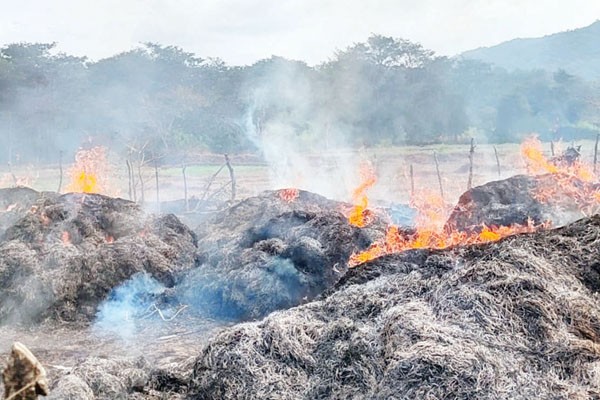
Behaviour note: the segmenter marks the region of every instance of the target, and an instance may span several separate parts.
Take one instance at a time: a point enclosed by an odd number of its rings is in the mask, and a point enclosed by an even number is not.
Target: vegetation
[[[480,141],[513,142],[534,131],[546,139],[594,137],[600,122],[600,97],[597,83],[586,81],[563,70],[512,72],[479,61],[439,57],[417,43],[373,34],[367,41],[337,52],[325,63],[315,66],[274,56],[249,66],[229,66],[217,59],[203,58],[177,47],[147,43],[136,49],[96,62],[55,52],[55,44],[10,44],[0,49],[0,136],[4,145],[0,155],[0,162],[57,162],[61,151],[68,157],[79,147],[99,144],[131,153],[143,151],[175,158],[192,148],[215,152],[258,152],[265,137],[289,135],[307,148],[320,149],[324,146],[363,146],[447,143],[463,142],[474,136]]]

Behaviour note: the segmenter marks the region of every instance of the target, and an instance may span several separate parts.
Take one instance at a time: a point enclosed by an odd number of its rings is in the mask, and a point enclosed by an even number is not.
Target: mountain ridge
[[[541,69],[551,71],[562,69],[571,75],[576,75],[588,80],[600,80],[600,18],[586,27],[551,34],[536,38],[517,38],[489,47],[482,47],[464,52],[458,56],[464,59],[474,59],[499,66],[508,70],[532,70]]]

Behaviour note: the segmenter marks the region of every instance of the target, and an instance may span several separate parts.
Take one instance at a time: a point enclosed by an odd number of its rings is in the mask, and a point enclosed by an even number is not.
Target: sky
[[[335,52],[358,42],[363,42],[373,33],[416,41],[440,55],[454,55],[477,47],[494,45],[517,37],[536,37],[589,25],[600,18],[600,1],[596,0],[270,0],[22,0],[18,1],[0,0],[3,4],[0,16],[0,45],[18,42],[57,42],[59,51],[96,60],[129,50],[144,42],[178,46],[201,57],[217,57],[232,65],[246,65],[273,55],[304,61],[311,65],[327,61]]]

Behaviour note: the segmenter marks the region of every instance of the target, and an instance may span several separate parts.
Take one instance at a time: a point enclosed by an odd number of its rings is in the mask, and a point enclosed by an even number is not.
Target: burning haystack
[[[349,272],[335,289],[321,299],[290,310],[273,313],[262,321],[239,325],[222,332],[204,349],[195,362],[188,394],[193,399],[242,398],[322,399],[369,398],[456,398],[463,399],[600,398],[600,269],[596,257],[600,249],[600,217],[596,216],[556,230],[509,237],[499,242],[440,251],[418,250],[382,257]]]
[[[51,307],[31,314],[41,316],[64,315],[86,320],[119,284],[122,290],[137,272],[145,272],[168,289],[161,293],[161,301],[185,303],[189,312],[238,320],[265,318],[227,328],[191,353],[191,359],[165,368],[139,359],[89,357],[66,372],[55,373],[50,398],[220,399],[225,398],[458,398],[463,399],[600,398],[600,266],[595,259],[600,247],[600,216],[586,218],[559,229],[536,231],[548,216],[578,217],[592,212],[599,198],[596,185],[556,174],[551,177],[517,177],[475,188],[463,195],[449,222],[440,221],[435,203],[422,210],[413,229],[386,228],[387,222],[366,208],[356,215],[366,217],[361,227],[352,225],[344,205],[311,193],[292,189],[266,192],[215,214],[193,233],[173,216],[147,217],[134,203],[93,195],[68,195],[41,199],[5,233],[0,248],[0,290],[7,294],[0,302],[2,313],[31,306],[23,286],[50,300]],[[25,274],[37,287],[11,280],[21,270],[15,265],[24,265]],[[370,262],[351,264],[357,252],[367,249]],[[511,189],[523,199],[515,206],[504,200]],[[436,214],[435,224],[418,225],[422,217]],[[572,208],[583,214],[563,213],[572,198]]]
[[[368,228],[360,229],[349,224],[342,212],[348,206],[308,192],[289,190],[268,192],[245,200],[226,210],[215,214],[211,220],[197,229],[198,235],[174,228],[160,240],[181,243],[189,235],[191,246],[172,251],[174,266],[178,261],[182,267],[163,276],[159,267],[163,265],[145,257],[145,253],[133,247],[131,241],[142,240],[138,244],[148,252],[160,251],[161,243],[144,242],[153,234],[140,209],[133,203],[97,195],[69,195],[46,201],[6,231],[8,243],[18,240],[35,251],[49,251],[44,243],[51,242],[58,252],[69,250],[74,253],[71,268],[54,271],[65,282],[85,282],[85,287],[78,287],[78,292],[99,294],[88,304],[83,296],[74,296],[73,306],[84,307],[83,316],[98,309],[98,297],[108,301],[140,276],[137,271],[145,271],[167,288],[154,300],[169,303],[173,301],[182,302],[187,306],[186,313],[243,319],[260,317],[276,309],[287,308],[306,302],[335,285],[346,272],[349,255],[364,248],[383,234],[386,225],[375,217]],[[192,365],[174,368],[177,372],[162,370],[153,371],[148,363],[125,358],[102,359],[90,357],[67,373],[56,370],[50,398],[152,398],[152,393],[169,393],[167,398],[173,398],[175,392],[184,395]],[[124,246],[121,253],[108,258],[106,253],[120,243]],[[103,261],[115,259],[121,260],[122,264],[105,266],[96,258],[101,256]],[[64,310],[66,301],[55,302],[52,309]],[[175,217],[167,216],[159,219],[175,222]],[[116,267],[124,269],[123,275],[117,275]],[[96,265],[93,274],[88,269],[90,265]],[[63,241],[64,232],[68,232],[67,242]],[[116,319],[111,319],[111,324],[120,324]],[[65,207],[76,207],[67,213]],[[43,274],[36,269],[33,275]],[[75,315],[83,313],[78,308]],[[109,281],[114,276],[120,278]],[[74,276],[78,272],[83,276]]]
[[[41,193],[29,188],[23,187],[18,187],[14,188],[4,188],[0,189],[0,238],[4,235],[5,229],[15,223],[26,214],[37,201],[42,197],[55,197],[55,194],[48,192]]]
[[[352,227],[342,213],[343,204],[306,192],[292,189],[269,192],[247,199],[228,209],[217,213],[194,233],[172,215],[156,217],[147,214],[133,202],[96,194],[67,194],[62,196],[17,188],[4,191],[7,225],[0,241],[0,322],[29,322],[49,318],[69,321],[93,319],[101,302],[110,296],[114,289],[139,273],[143,273],[168,290],[162,294],[161,301],[182,301],[200,314],[239,320],[257,318],[277,309],[288,308],[311,299],[333,285],[346,273],[349,254],[364,248],[383,234],[385,226],[381,220],[374,221],[368,229]]]
[[[156,217],[146,214],[136,203],[97,194],[41,194],[29,190],[23,195],[23,189],[12,189],[5,192],[6,198],[20,194],[29,200],[28,208],[10,206],[10,222],[3,235],[0,247],[0,322],[32,322],[47,318],[69,321],[90,321],[98,313],[98,305],[114,293],[114,289],[139,273],[144,273],[167,290],[161,293],[161,301],[185,303],[200,314],[238,320],[257,318],[277,309],[288,308],[311,299],[333,285],[346,273],[349,254],[364,248],[384,233],[385,225],[378,219],[366,230],[351,226],[341,212],[343,204],[307,192],[294,190],[266,192],[218,213],[194,233],[172,215]]]
[[[448,219],[445,229],[450,230],[468,231],[480,229],[483,224],[487,226],[496,226],[527,225],[529,220],[535,225],[549,223],[553,226],[561,226],[567,223],[595,213],[600,209],[600,202],[598,198],[600,191],[600,185],[582,180],[576,177],[559,174],[545,174],[536,176],[524,175],[518,175],[504,180],[491,182],[471,189],[463,194]]]
[[[251,319],[261,317],[274,310],[291,307],[311,299],[333,285],[346,273],[348,260],[351,254],[368,246],[385,231],[385,226],[381,220],[374,221],[368,229],[360,229],[351,225],[341,212],[342,204],[306,191],[295,191],[293,198],[288,197],[289,191],[268,191],[258,196],[249,198],[218,214],[197,229],[200,267],[186,274],[178,290],[182,302],[194,304],[195,309],[207,311],[214,316],[241,319]]]
[[[49,318],[67,321],[90,320],[95,316],[98,304],[106,298],[112,289],[139,272],[146,272],[167,286],[173,286],[176,273],[195,267],[196,241],[195,234],[172,215],[157,217],[148,216],[133,202],[94,194],[43,195],[13,224],[6,229],[0,244],[0,322],[31,322]]]
[[[188,361],[165,369],[154,369],[142,361],[90,358],[56,382],[51,398],[62,398],[70,393],[80,393],[91,399],[123,397],[143,399],[164,398],[198,399],[271,398],[293,399],[398,398],[516,399],[549,398],[600,399],[600,267],[596,259],[600,246],[600,216],[594,216],[558,229],[514,236],[496,242],[442,250],[414,250],[382,257],[350,270],[334,287],[312,302],[288,310],[274,312],[261,321],[240,324],[224,330],[203,347],[193,362]]]

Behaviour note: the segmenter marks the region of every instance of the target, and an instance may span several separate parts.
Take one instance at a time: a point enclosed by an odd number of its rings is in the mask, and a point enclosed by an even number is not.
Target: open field
[[[285,186],[293,186],[315,191],[339,200],[350,201],[352,189],[359,184],[359,167],[361,162],[367,160],[374,165],[379,180],[370,193],[371,199],[377,203],[406,202],[410,199],[411,186],[410,169],[412,165],[415,191],[430,190],[439,193],[440,189],[433,153],[437,154],[445,200],[453,203],[467,188],[469,168],[469,145],[455,145],[442,145],[355,149],[343,149],[318,153],[299,153],[303,163],[299,165],[292,164],[285,166],[293,171],[294,178],[286,180],[283,186],[277,178],[279,169],[256,157],[245,155],[233,155],[229,157],[235,174],[237,199],[255,195],[266,189],[274,189]],[[200,156],[186,167],[188,198],[228,200],[231,195],[230,177],[221,155]],[[520,156],[518,144],[505,144],[495,145],[500,165],[499,172],[493,145],[487,144],[475,145],[473,173],[473,186],[525,172],[525,166]],[[58,165],[47,165],[40,167],[30,165],[1,166],[0,171],[0,187],[23,185],[42,191],[55,191],[59,188],[60,174]],[[158,166],[159,201],[168,201],[184,198],[184,185],[182,165],[166,165]],[[110,195],[129,198],[126,163],[112,155],[109,175]],[[154,167],[146,164],[141,171],[144,182],[144,198],[147,203],[156,201],[156,180]],[[579,141],[583,161],[593,162],[594,141]],[[61,193],[68,190],[70,164],[65,162]],[[142,198],[138,172],[136,173],[138,201]],[[544,143],[544,151],[550,156],[551,143]],[[568,144],[563,143],[556,145],[557,150],[566,148]],[[320,180],[320,186],[311,185],[311,180]]]

